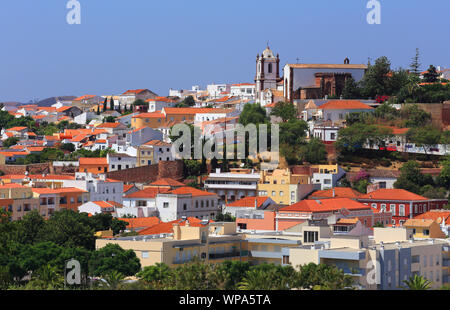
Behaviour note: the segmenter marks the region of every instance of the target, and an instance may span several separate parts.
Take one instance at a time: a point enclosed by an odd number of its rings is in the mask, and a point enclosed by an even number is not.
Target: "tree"
[[[324,144],[318,139],[313,138],[305,145],[300,148],[300,158],[303,162],[307,162],[313,164],[317,164],[325,162],[327,158],[327,152]]]
[[[184,264],[178,267],[173,271],[169,287],[176,290],[214,290],[223,289],[223,283],[224,277],[218,267],[212,264],[206,264],[202,262],[197,258],[190,263]]]
[[[391,64],[387,57],[384,56],[377,59],[374,65],[369,67],[361,83],[362,83],[363,93],[365,96],[374,98],[378,95],[385,95],[389,94],[389,75],[391,71],[390,67]]]
[[[100,105],[97,106],[96,115],[100,115],[101,114],[100,111]]]
[[[105,287],[111,290],[116,290],[120,288],[124,281],[125,277],[123,274],[115,270],[112,270],[112,271],[108,273],[104,276],[102,280],[105,281],[104,284]]]
[[[277,102],[275,106],[272,110],[271,115],[276,116],[281,118],[283,122],[286,122],[290,120],[295,120],[297,117],[297,112],[295,107],[292,103],[288,102],[284,102],[280,101],[281,102]]]
[[[406,286],[405,289],[414,290],[427,290],[431,289],[433,283],[422,276],[415,274],[414,276],[409,278],[408,280],[404,280],[403,282]]]
[[[450,156],[446,156],[444,160],[441,162],[442,168],[442,169],[439,176],[442,183],[444,187],[449,188],[450,188]]]
[[[425,127],[420,127],[411,129],[407,134],[407,139],[413,143],[414,143],[419,147],[423,147],[425,154],[428,154],[429,150],[434,146],[440,143],[441,137],[441,132],[432,126],[427,126]]]
[[[322,264],[317,265],[312,263],[298,267],[300,268],[300,286],[305,289],[343,289],[351,287],[353,283],[351,276],[345,275],[343,271],[338,269],[336,266],[333,266]]]
[[[170,281],[173,276],[173,273],[170,267],[163,263],[157,263],[151,266],[147,266],[135,276],[144,281],[152,287],[152,288],[161,290],[165,288]]]
[[[337,142],[335,144],[339,150],[348,152],[353,153],[362,148],[365,143],[367,143],[372,146],[375,145],[380,146],[384,140],[392,135],[392,130],[388,128],[377,125],[370,125],[359,122],[345,128],[340,129]]]
[[[434,181],[430,175],[423,175],[421,172],[420,167],[418,163],[414,161],[409,161],[404,164],[400,170],[401,173],[397,180],[394,184],[394,187],[398,189],[404,189],[412,192],[417,194],[421,194],[421,188],[427,184],[434,185]]]
[[[298,273],[294,269],[292,266],[277,266],[273,264],[262,264],[251,267],[246,273],[244,277],[238,286],[240,290],[287,290],[297,288],[299,283]]]
[[[39,241],[51,241],[58,245],[68,247],[74,247],[78,246],[93,250],[95,247],[95,241],[94,230],[90,225],[89,216],[85,213],[79,213],[68,209],[64,209],[53,213],[52,217],[48,220],[46,222],[44,226],[39,232],[36,238]]]
[[[238,290],[238,284],[242,282],[244,275],[248,272],[250,268],[250,264],[248,262],[234,261],[226,261],[219,265],[219,269],[221,273],[225,275],[225,279],[224,288],[226,290]]]
[[[115,244],[107,244],[106,246],[98,250],[93,253],[89,262],[89,266],[90,274],[96,276],[104,276],[109,274],[114,271],[119,272],[126,276],[132,276],[139,272],[141,268],[140,262],[133,250],[126,250],[122,249],[119,245]]]
[[[189,107],[195,106],[195,101],[193,97],[194,96],[189,96],[187,97],[183,100],[183,102],[184,104]]]
[[[410,73],[418,77],[420,74],[420,67],[421,65],[419,61],[420,61],[420,57],[419,50],[420,49],[416,48],[416,53],[414,57],[412,59],[410,66]]]
[[[8,148],[17,144],[17,143],[20,139],[16,137],[11,137],[7,138],[3,143],[3,146],[6,148]]]
[[[60,149],[64,151],[73,152],[75,151],[75,145],[72,143],[63,143],[60,145]]]
[[[109,123],[115,123],[116,121],[116,117],[112,116],[106,116],[108,117],[104,118],[104,122]]]
[[[424,78],[424,82],[427,83],[434,83],[438,82],[440,74],[438,73],[436,67],[432,65],[430,65],[430,66],[423,76]]]
[[[431,114],[426,112],[418,107],[417,105],[406,105],[405,107],[400,110],[400,116],[402,119],[406,119],[405,126],[406,127],[423,127],[430,124],[431,122]]]
[[[114,101],[113,96],[111,96],[110,100],[110,104],[109,108],[112,112],[114,109],[115,104]]]
[[[239,118],[239,123],[245,126],[249,124],[255,124],[256,126],[260,124],[265,124],[269,123],[269,120],[266,114],[266,110],[257,103],[253,103],[255,104],[246,104]]]
[[[20,222],[19,220],[16,224],[18,231],[19,241],[23,244],[33,244],[37,240],[37,236],[44,227],[45,226],[45,222],[44,218],[40,215],[38,210],[33,210],[24,216]]]
[[[352,76],[345,81],[345,85],[343,91],[342,90],[342,95],[343,99],[356,99],[361,98],[361,89]]]

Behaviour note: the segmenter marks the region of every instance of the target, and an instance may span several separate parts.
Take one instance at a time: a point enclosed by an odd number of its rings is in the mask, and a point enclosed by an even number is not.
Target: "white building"
[[[336,165],[335,166],[337,167],[333,170],[329,170],[321,168],[319,172],[317,173],[313,173],[313,184],[320,184],[320,189],[323,190],[330,189],[337,186],[337,184],[338,180],[342,178],[345,174],[345,172],[340,166]]]
[[[212,99],[218,99],[224,96],[224,92],[225,93],[229,94],[231,90],[231,86],[226,84],[209,84],[211,85],[207,85],[207,91],[209,94],[209,98]]]
[[[108,171],[119,171],[121,170],[135,168],[136,166],[136,157],[130,156],[128,154],[112,153],[113,154],[109,153],[107,155],[107,161],[109,166]]]
[[[201,219],[214,219],[216,215],[221,211],[218,202],[218,197],[216,194],[189,187],[181,187],[165,193],[157,194],[156,199],[156,206],[158,210],[161,221],[165,222],[172,221],[184,217],[195,217]]]
[[[63,180],[63,187],[74,187],[86,190],[90,193],[91,201],[113,201],[122,204],[123,200],[123,182],[106,178],[106,174],[100,174],[96,178],[92,173],[76,172],[75,176],[75,180]]]
[[[231,169],[231,172],[224,173],[219,170],[217,168],[215,173],[210,173],[205,183],[204,187],[207,191],[216,193],[219,197],[221,205],[249,196],[257,196],[257,188],[260,177],[260,173],[249,169]]]
[[[239,84],[233,84],[230,91],[232,96],[238,97],[243,100],[254,100],[255,98],[255,84],[247,83],[243,83]]]

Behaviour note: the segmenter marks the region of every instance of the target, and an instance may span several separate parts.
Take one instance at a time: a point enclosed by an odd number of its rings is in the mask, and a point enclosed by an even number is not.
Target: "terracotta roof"
[[[162,222],[160,220],[158,217],[146,217],[144,218],[118,218],[118,220],[124,221],[128,223],[126,228],[135,228],[133,229],[140,228],[144,228],[151,227]]]
[[[171,108],[167,107],[169,108],[163,108],[165,114],[171,114],[169,115],[178,114],[192,114],[209,113],[213,114],[214,113],[218,113],[216,114],[223,113],[229,113],[233,111],[229,109],[209,108]]]
[[[216,196],[216,194],[214,193],[209,192],[200,190],[192,187],[190,187],[184,186],[186,187],[182,187],[169,191],[168,194],[178,194],[176,195],[190,194],[194,197],[201,196]]]
[[[181,227],[186,225],[186,220],[174,220],[176,221],[166,222],[162,222],[160,223],[143,230],[139,231],[139,235],[151,235],[169,233],[173,233],[173,225],[178,223]],[[188,217],[187,220],[189,221],[189,225],[195,227],[203,227],[208,225],[204,225],[200,223],[203,221],[194,217]]]
[[[173,179],[169,178],[162,178],[150,184],[150,185],[157,186],[174,186],[172,187],[181,186],[185,186],[185,184],[177,181]]]
[[[407,219],[403,224],[404,227],[430,227],[434,222],[434,220],[430,219]]]
[[[310,213],[319,212],[325,212],[336,211],[340,210],[344,208],[350,210],[365,210],[370,209],[370,207],[354,200],[347,198],[329,198],[331,199],[315,200],[303,200],[297,203],[287,207],[280,209],[280,212],[312,212]]]
[[[363,109],[372,110],[373,108],[367,105],[366,104],[356,100],[332,100],[320,106],[319,109],[328,110],[334,110],[359,109]]]
[[[64,106],[57,109],[58,112],[63,112],[72,108],[72,106]]]
[[[95,95],[86,95],[79,97],[75,99],[72,100],[74,101],[79,101],[84,100],[91,99],[95,97]]]
[[[151,146],[149,145],[154,146],[162,146],[169,147],[173,146],[169,143],[164,142],[160,140],[152,140],[142,145]]]
[[[79,158],[79,164],[82,165],[107,165],[107,158]]]
[[[127,195],[123,198],[140,198],[151,199],[155,198],[157,194],[162,193],[166,193],[170,190],[167,189],[154,187],[150,187]]]
[[[120,126],[124,126],[120,123],[114,122],[116,123],[103,123],[95,127],[98,128],[116,128]]]
[[[361,196],[360,195],[359,199],[385,200],[390,200],[409,201],[428,200],[428,199],[422,196],[413,193],[403,189],[379,189],[375,191]]]
[[[357,198],[362,195],[362,194],[355,190],[351,188],[345,187],[336,187],[333,189],[323,190],[314,192],[310,196],[310,198],[348,198],[353,199]],[[333,196],[333,191],[334,189],[334,194]]]
[[[156,112],[145,113],[141,113],[132,117],[133,118],[165,118],[165,115],[160,112],[162,111],[154,111]]]
[[[22,131],[28,128],[26,127],[13,127],[6,130],[7,131]]]
[[[256,202],[256,208],[260,208],[269,198],[270,197],[260,196],[258,197],[246,197],[236,201],[226,205],[228,206],[226,207],[247,207],[254,208],[255,206],[255,200]]]
[[[441,224],[444,219],[447,226],[450,226],[450,210],[431,210],[429,211],[414,217],[414,219],[428,219],[433,220],[440,224]]]
[[[128,90],[124,93],[123,94],[123,95],[132,94],[138,94],[146,90],[147,89],[137,89],[135,90]]]
[[[355,69],[367,69],[367,65],[359,64],[288,64],[288,66],[292,68],[305,69]]]
[[[9,188],[31,188],[26,186],[25,186],[15,183],[7,183],[9,184],[0,185],[0,188],[6,188],[4,189]]]
[[[94,203],[102,208],[121,207],[122,207],[122,205],[116,202],[112,201],[93,201],[93,203]]]
[[[76,193],[80,192],[83,193],[87,193],[88,191],[81,189],[73,187],[63,187],[65,188],[60,188],[54,189],[55,192],[60,193]]]
[[[136,186],[134,185],[124,185],[123,188],[123,192],[125,193],[134,187]]]
[[[146,102],[163,102],[174,103],[175,101],[169,98],[165,97],[157,97],[153,99],[147,99]]]
[[[353,225],[358,223],[359,219],[357,218],[340,218],[337,222],[336,224],[343,225]]]

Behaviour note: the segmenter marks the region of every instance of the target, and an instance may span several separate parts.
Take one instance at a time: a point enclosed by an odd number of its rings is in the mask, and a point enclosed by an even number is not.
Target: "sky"
[[[314,63],[342,63],[347,56],[352,63],[367,63],[369,57],[373,60],[381,56],[388,56],[393,68],[408,67],[418,47],[423,70],[432,64],[450,68],[450,0],[381,0],[381,25],[369,25],[365,19],[369,11],[366,7],[368,0],[169,0],[78,0],[81,5],[81,25],[69,25],[65,19],[70,10],[66,8],[67,0],[0,0],[0,101],[14,101],[27,102],[34,99],[43,99],[54,96],[91,94],[96,95],[120,94],[129,89],[147,88],[162,96],[167,96],[170,89],[190,89],[193,84],[205,88],[207,84],[254,82],[257,53],[261,54],[268,42],[272,50],[280,55],[280,68],[289,63]]]

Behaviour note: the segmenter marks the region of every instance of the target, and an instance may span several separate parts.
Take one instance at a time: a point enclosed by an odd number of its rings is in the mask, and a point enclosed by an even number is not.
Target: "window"
[[[281,192],[280,190],[279,195],[281,198],[284,194],[284,192],[282,191]]]
[[[405,206],[406,205],[403,204],[399,205],[399,216],[405,216]]]
[[[163,208],[168,208],[169,207],[169,203],[168,202],[164,202],[163,204]]]
[[[272,196],[276,196],[276,192],[274,191],[272,191]]]
[[[71,203],[74,203],[75,202],[74,197],[71,197],[70,200]]]
[[[386,204],[381,204],[380,209],[381,212],[386,212]]]
[[[430,234],[428,229],[424,229],[423,231],[423,235],[428,236]]]
[[[396,214],[396,205],[394,204],[390,204],[390,211],[391,211],[393,216],[397,215]]]
[[[187,205],[185,204],[183,204],[183,210],[187,210]]]
[[[142,258],[144,259],[149,258],[149,252],[147,251],[142,251]]]

